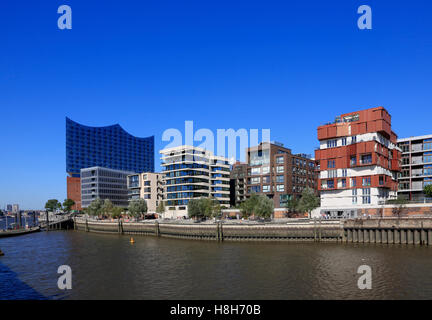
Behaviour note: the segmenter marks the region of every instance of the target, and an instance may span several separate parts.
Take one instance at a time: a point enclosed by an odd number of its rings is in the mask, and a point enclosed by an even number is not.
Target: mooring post
[[[88,219],[86,216],[86,232],[89,232],[88,223]]]
[[[219,230],[219,236],[220,242],[223,242],[223,230],[222,221],[218,222],[220,223]]]
[[[321,226],[322,221],[322,217],[320,217],[319,222],[319,241],[321,241],[322,231],[321,229],[322,225]]]
[[[160,235],[159,222],[157,221],[155,221],[155,234],[158,238]]]
[[[316,230],[317,232],[316,227],[317,229],[316,222],[316,217],[314,217],[314,241],[316,241],[317,237],[317,233]]]
[[[46,231],[49,231],[49,214],[47,210],[46,213]]]

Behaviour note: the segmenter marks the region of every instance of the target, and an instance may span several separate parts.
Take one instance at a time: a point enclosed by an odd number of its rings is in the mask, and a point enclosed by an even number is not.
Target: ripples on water
[[[32,299],[46,298],[55,299],[432,299],[432,276],[430,272],[432,265],[432,248],[416,246],[396,245],[382,245],[295,243],[220,243],[201,241],[169,239],[140,236],[135,237],[136,243],[131,245],[127,236],[95,234],[75,231],[42,232],[18,237],[0,239],[0,248],[7,254],[0,258],[0,279],[9,279],[9,284],[16,282],[13,286],[0,285],[0,299],[21,299],[29,293]],[[372,290],[358,290],[356,269],[363,263],[372,267]],[[72,266],[72,290],[61,291],[57,287],[57,268],[64,264]],[[21,290],[25,284],[28,291]]]

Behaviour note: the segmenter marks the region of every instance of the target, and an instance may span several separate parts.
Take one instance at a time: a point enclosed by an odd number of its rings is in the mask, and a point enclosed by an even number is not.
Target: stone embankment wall
[[[156,221],[150,222],[107,222],[75,219],[75,229],[83,231],[135,235],[147,235],[176,238],[221,241],[304,241],[358,243],[403,244],[432,245],[432,218],[382,218],[378,219],[359,219],[339,221],[314,220],[290,223],[246,224],[232,223],[160,223]]]
[[[324,221],[309,221],[300,223],[270,224],[252,224],[204,223],[181,223],[135,222],[110,222],[94,221],[82,219],[76,219],[75,224],[75,229],[90,232],[113,233],[133,235],[148,235],[177,238],[207,240],[224,241],[330,241],[342,241],[343,231],[341,223],[337,221],[328,222]]]

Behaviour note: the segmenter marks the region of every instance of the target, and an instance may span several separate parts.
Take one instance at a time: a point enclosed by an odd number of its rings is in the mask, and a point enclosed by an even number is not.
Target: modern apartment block
[[[318,189],[321,195],[321,213],[335,217],[357,217],[357,209],[377,206],[389,199],[397,197],[397,176],[400,169],[400,161],[401,153],[396,144],[398,138],[391,128],[391,116],[383,106],[344,114],[336,118],[335,122],[319,126],[317,130],[320,147],[315,153],[319,175]]]
[[[397,144],[402,151],[402,169],[398,179],[399,185],[398,190],[398,194],[410,200],[424,200],[425,196],[423,192],[424,185],[432,184],[432,135],[426,135],[422,136],[399,139]]]
[[[211,152],[201,148],[190,146],[180,146],[160,150],[162,161],[165,199],[166,217],[172,218],[187,217],[187,205],[190,199],[202,197],[213,197],[218,200],[222,207],[229,207],[230,197],[230,165],[229,160],[223,157],[215,155]]]
[[[147,205],[148,209],[148,213],[155,213],[157,208],[159,204],[163,199],[163,185],[162,174],[158,173],[144,172],[144,173],[128,175],[127,179],[128,195],[128,200],[130,201],[141,198],[146,200]]]
[[[247,169],[247,179],[246,183],[247,187],[246,193],[248,197],[253,193],[264,194],[274,201],[274,208],[281,208],[286,206],[288,200],[294,197],[299,198],[304,188],[309,187],[316,190],[316,182],[317,175],[315,171],[315,161],[311,157],[304,154],[292,154],[290,149],[284,147],[283,144],[276,142],[262,142],[257,146],[246,149]]]
[[[67,182],[67,197],[75,201],[76,205],[73,209],[81,210],[81,193],[80,170],[84,168],[94,167],[96,166],[118,170],[134,172],[154,172],[154,136],[144,138],[140,138],[133,136],[128,133],[118,124],[104,127],[97,127],[85,126],[66,118],[66,172],[68,173]]]
[[[81,181],[81,203],[83,208],[88,207],[92,201],[98,198],[102,200],[109,199],[115,206],[126,207],[128,206],[128,196],[127,177],[134,172],[98,167],[92,167],[88,168],[80,169]]]

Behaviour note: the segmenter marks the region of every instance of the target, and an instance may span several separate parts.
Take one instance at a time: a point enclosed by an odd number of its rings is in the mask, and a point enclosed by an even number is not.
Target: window
[[[264,185],[263,188],[263,192],[270,192],[270,185]]]
[[[372,163],[372,155],[370,154],[364,154],[366,155],[362,155],[361,158],[361,164],[368,164]]]
[[[425,139],[423,143],[423,150],[432,150],[432,139]]]
[[[337,140],[328,140],[327,143],[327,148],[329,148],[336,147],[337,145]]]
[[[259,184],[260,182],[260,177],[253,177],[255,178],[251,178],[251,184]]]
[[[260,174],[261,168],[259,167],[255,167],[257,168],[252,168],[251,170],[251,174],[254,175]]]
[[[284,171],[284,166],[277,166],[277,168],[276,172],[279,173],[283,173]]]
[[[284,192],[285,190],[284,186],[282,183],[281,185],[277,185],[277,189],[275,189],[279,192]]]
[[[357,137],[356,136],[352,136],[351,139],[351,143],[353,144],[357,142]]]
[[[425,154],[424,152],[423,161],[425,163],[432,162],[432,152],[426,152]]]
[[[277,175],[276,180],[276,182],[280,183],[284,183],[284,175]]]
[[[330,188],[334,188],[334,180],[327,180],[327,187]]]
[[[432,175],[432,165],[425,165],[424,168],[424,175]]]
[[[432,183],[432,178],[425,178],[424,181],[424,186],[431,185]]]
[[[370,192],[370,188],[363,188],[362,191],[362,203],[365,204],[369,204],[371,203]]]
[[[384,183],[384,177],[383,176],[379,176],[379,185],[383,185]]]
[[[337,177],[337,170],[328,170],[328,178],[333,178]]]
[[[342,146],[346,146],[347,144],[347,138],[342,138]]]
[[[263,179],[263,183],[270,183],[270,176],[264,176]]]
[[[357,189],[352,189],[352,196],[357,196]]]
[[[351,178],[351,182],[350,183],[351,187],[355,187],[356,185],[356,178]]]
[[[350,164],[351,166],[355,166],[357,163],[356,156],[351,156],[350,159]]]
[[[328,160],[327,167],[330,168],[335,168],[335,160]]]
[[[346,179],[343,179],[341,180],[342,188],[346,188]]]
[[[283,156],[280,156],[276,157],[276,163],[279,164],[283,163],[284,161],[284,157]]]
[[[362,181],[362,185],[365,186],[370,186],[371,184],[371,178],[369,177],[365,177],[367,178],[363,178]]]
[[[270,172],[269,166],[263,166],[262,169],[262,174],[266,174]]]
[[[342,177],[346,177],[347,175],[347,169],[342,169]]]

